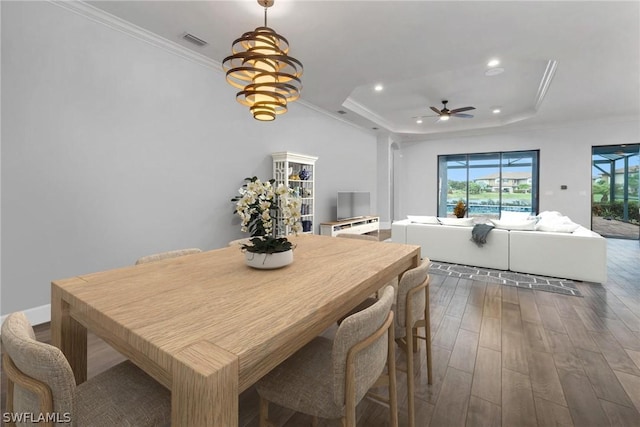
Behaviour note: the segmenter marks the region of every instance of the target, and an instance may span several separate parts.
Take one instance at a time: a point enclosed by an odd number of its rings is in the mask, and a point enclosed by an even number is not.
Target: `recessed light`
[[[347,112],[343,110],[339,110],[336,112],[342,115],[347,114]]]
[[[495,76],[500,74],[504,72],[505,71],[504,68],[498,67],[494,68],[491,68],[485,71],[485,75],[488,76]]]
[[[497,108],[493,109],[492,112],[493,114],[497,114],[501,113],[501,109]]]
[[[382,91],[383,89],[383,85],[381,84],[377,84],[376,86],[375,84],[374,90],[377,91]]]
[[[420,118],[419,117],[416,121],[417,124],[422,124],[423,122],[424,121]]]
[[[488,67],[495,67],[499,65],[500,64],[500,60],[496,59],[491,59],[487,64]]]
[[[376,130],[380,129],[377,127],[372,127],[371,129]]]

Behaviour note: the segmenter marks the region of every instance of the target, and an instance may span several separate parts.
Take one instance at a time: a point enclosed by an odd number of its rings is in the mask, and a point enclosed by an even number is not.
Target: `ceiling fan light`
[[[447,121],[451,118],[450,117],[449,115],[443,115],[441,116],[440,117],[440,121]]]
[[[493,58],[495,59],[491,59],[487,64],[488,67],[495,67],[499,65],[501,60]]]

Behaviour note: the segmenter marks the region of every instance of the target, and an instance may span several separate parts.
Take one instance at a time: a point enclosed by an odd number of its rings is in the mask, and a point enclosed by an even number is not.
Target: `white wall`
[[[41,306],[50,302],[50,280],[132,264],[141,255],[182,247],[218,248],[241,235],[230,200],[247,176],[272,177],[271,152],[290,151],[319,156],[316,171],[316,223],[335,219],[335,192],[346,187],[376,193],[376,137],[298,104],[292,104],[289,112],[270,124],[252,120],[247,109],[235,102],[235,92],[218,72],[48,2],[2,2],[2,119],[1,174],[2,191],[1,314]]]
[[[398,171],[401,188],[401,207],[395,219],[405,218],[407,214],[437,215],[437,155],[525,150],[540,150],[540,169],[539,210],[558,210],[589,229],[591,225],[591,148],[595,145],[610,145],[636,143],[640,142],[640,128],[638,119],[617,122],[609,121],[597,123],[575,123],[553,128],[516,131],[503,131],[489,135],[444,138],[442,139],[402,144],[402,161]],[[560,190],[560,185],[567,185],[567,190]]]

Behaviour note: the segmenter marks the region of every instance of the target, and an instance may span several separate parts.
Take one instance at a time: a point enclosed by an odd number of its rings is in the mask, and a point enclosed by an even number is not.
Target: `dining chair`
[[[136,260],[136,265],[159,261],[164,259],[173,258],[186,255],[198,253],[202,252],[202,250],[198,248],[191,248],[187,249],[183,249],[175,250],[144,256]]]
[[[346,238],[357,239],[362,240],[379,241],[378,237],[370,235],[364,234],[345,233],[341,233],[336,236],[337,237]]]
[[[76,386],[73,372],[63,353],[57,347],[35,340],[34,330],[23,312],[16,312],[9,315],[2,324],[1,339],[3,350],[3,372],[7,374],[6,416],[14,415],[14,420],[6,425],[15,426],[15,421],[19,415],[28,414],[33,418],[24,424],[41,420],[44,426],[130,426],[148,426],[169,425],[171,418],[171,397],[170,392],[130,362],[123,362]]]
[[[425,257],[419,266],[404,272],[399,281],[396,303],[394,309],[396,314],[395,329],[395,339],[401,349],[405,350],[407,361],[407,377],[408,399],[409,427],[415,427],[415,402],[414,353],[418,351],[418,339],[425,340],[426,347],[427,383],[432,385],[432,359],[429,302],[429,287],[430,279],[428,272],[431,262]],[[419,327],[424,327],[425,332],[424,336],[418,335]]]
[[[396,343],[406,353],[407,361],[407,367],[406,371],[407,377],[408,399],[409,423],[410,427],[415,427],[415,405],[414,354],[418,349],[418,339],[424,340],[426,345],[427,379],[428,384],[432,384],[432,356],[429,305],[429,283],[430,279],[428,272],[431,263],[428,258],[424,258],[419,266],[404,272],[397,285],[388,284],[396,288],[397,298],[392,308],[395,313],[394,332]],[[376,298],[369,297],[355,308],[345,318],[355,312],[360,311],[376,303]],[[418,335],[418,330],[422,326],[425,330],[425,336]],[[345,320],[343,318],[338,321],[338,325]]]
[[[394,300],[394,291],[392,287],[387,287],[380,298],[371,306],[346,318],[338,327],[333,341],[323,337],[316,338],[257,382],[256,388],[260,397],[260,427],[275,426],[268,418],[268,407],[270,402],[312,416],[312,425],[316,427],[318,417],[330,419],[341,419],[343,427],[356,427],[356,407],[366,394],[377,400],[387,401],[390,408],[390,424],[394,427],[398,426],[395,366],[395,352],[392,304]],[[370,388],[387,386],[389,390],[389,399],[368,392]],[[384,374],[385,364],[388,370]]]
[[[230,247],[238,245],[239,246],[243,244],[249,244],[252,237],[247,237],[249,238],[244,238],[233,240],[228,243],[229,248]]]

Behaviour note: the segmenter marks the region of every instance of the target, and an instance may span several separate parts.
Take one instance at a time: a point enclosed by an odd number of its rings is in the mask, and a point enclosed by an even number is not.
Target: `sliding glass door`
[[[639,185],[640,163],[640,144],[629,144],[627,145],[605,146],[597,146],[592,148],[592,229],[602,235],[608,237],[634,239],[640,239],[640,214],[639,207],[640,190]]]
[[[501,211],[515,211],[537,213],[538,201],[538,159],[539,155],[537,151],[528,151],[449,155],[439,156],[439,187],[438,216],[453,216],[453,207],[461,200],[467,207],[467,216],[474,217],[499,218]]]

